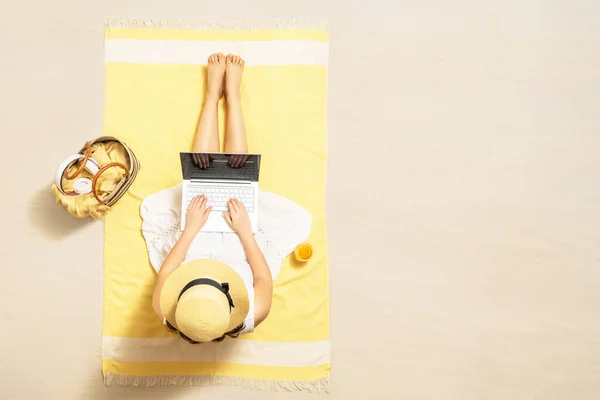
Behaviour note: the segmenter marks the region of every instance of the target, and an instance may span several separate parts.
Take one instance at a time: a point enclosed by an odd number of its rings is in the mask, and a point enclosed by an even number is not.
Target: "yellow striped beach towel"
[[[103,134],[119,137],[133,149],[141,164],[140,172],[130,189],[105,218],[103,344],[102,349],[104,383],[122,385],[239,385],[256,389],[321,392],[328,392],[330,370],[328,275],[324,211],[324,197],[326,162],[326,100],[328,49],[328,34],[323,24],[294,21],[274,21],[258,23],[158,22],[113,20],[107,24],[105,35],[105,110]],[[246,119],[250,150],[263,155],[260,188],[286,196],[311,212],[313,219],[310,241],[315,251],[309,263],[300,265],[287,258],[274,285],[273,307],[270,316],[254,333],[220,343],[190,345],[167,332],[152,310],[151,299],[156,274],[150,263],[141,230],[140,204],[146,196],[181,182],[179,151],[190,151],[204,95],[206,58],[216,52],[240,54],[246,62],[242,86],[243,109]],[[224,121],[222,108],[219,121]]]

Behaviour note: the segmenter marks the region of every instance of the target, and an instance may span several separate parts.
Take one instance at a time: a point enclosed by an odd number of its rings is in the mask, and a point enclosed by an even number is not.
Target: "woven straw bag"
[[[132,184],[136,177],[140,167],[140,164],[132,150],[123,142],[117,138],[109,136],[101,136],[87,143],[78,153],[85,156],[76,170],[70,173],[64,172],[63,179],[70,180],[74,180],[81,174],[84,169],[86,164],[92,153],[92,145],[99,143],[107,143],[114,142],[119,146],[123,148],[126,160],[126,163],[116,162],[109,162],[99,166],[99,170],[94,176],[92,180],[92,193],[88,195],[92,201],[87,210],[77,210],[77,212],[68,206],[69,202],[65,200],[70,197],[62,193],[54,184],[52,188],[58,204],[65,206],[68,212],[77,217],[84,217],[90,215],[95,218],[99,218],[99,214],[104,214],[125,194]],[[125,172],[124,176],[115,184],[114,188],[110,193],[101,195],[98,190],[97,183],[99,178],[110,168],[119,168]],[[95,201],[91,199],[92,194]]]

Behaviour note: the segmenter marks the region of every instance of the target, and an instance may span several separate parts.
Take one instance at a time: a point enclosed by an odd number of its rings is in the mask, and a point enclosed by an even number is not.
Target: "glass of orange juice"
[[[313,253],[313,249],[311,245],[310,244],[305,242],[300,244],[295,248],[294,253],[296,260],[300,262],[305,262],[309,260]]]

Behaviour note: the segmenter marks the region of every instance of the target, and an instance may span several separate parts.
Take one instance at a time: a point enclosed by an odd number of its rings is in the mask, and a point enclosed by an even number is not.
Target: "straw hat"
[[[249,301],[247,289],[240,275],[229,266],[219,261],[207,259],[202,259],[185,263],[172,272],[164,284],[160,298],[160,308],[167,321],[174,327],[192,340],[199,342],[209,342],[220,337],[238,326],[243,322],[249,311]]]

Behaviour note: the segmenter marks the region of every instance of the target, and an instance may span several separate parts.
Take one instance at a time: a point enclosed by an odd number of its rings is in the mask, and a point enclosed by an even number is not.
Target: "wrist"
[[[238,233],[238,235],[243,244],[250,243],[254,242],[254,238],[255,240],[253,233],[250,231],[246,232],[242,232]]]
[[[186,226],[182,234],[181,239],[186,240],[192,241],[195,237],[198,232],[191,229],[190,229]]]

